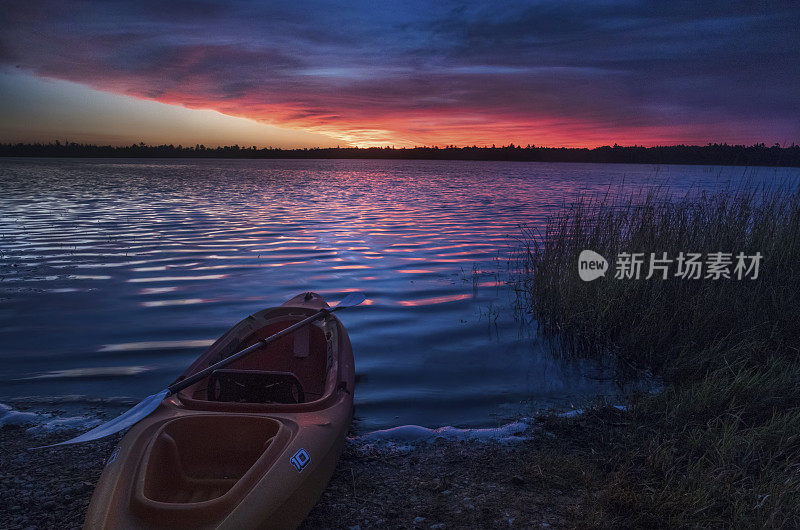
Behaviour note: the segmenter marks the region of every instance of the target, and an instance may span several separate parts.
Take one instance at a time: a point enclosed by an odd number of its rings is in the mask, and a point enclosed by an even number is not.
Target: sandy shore
[[[336,472],[323,496],[302,528],[519,528],[568,526],[570,508],[576,501],[575,492],[564,494],[559,485],[537,480],[536,466],[531,466],[531,459],[541,443],[552,443],[541,428],[534,427],[526,431],[519,442],[507,445],[490,442],[442,440],[399,446],[389,443],[367,443],[357,438],[349,439]],[[23,427],[5,426],[0,429],[0,512],[4,527],[11,529],[44,528],[77,528],[81,526],[95,484],[107,459],[120,437],[76,446],[29,451],[31,443],[47,443],[65,439],[65,432],[32,438]]]

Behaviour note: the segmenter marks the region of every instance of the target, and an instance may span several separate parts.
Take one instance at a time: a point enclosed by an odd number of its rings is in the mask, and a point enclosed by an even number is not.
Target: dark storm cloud
[[[800,10],[789,2],[541,2],[466,5],[447,3],[363,3],[157,2],[14,3],[0,23],[0,61],[42,75],[84,83],[96,88],[320,131],[356,141],[382,140],[412,143],[501,143],[508,140],[544,143],[594,143],[618,140],[656,142],[723,140],[756,141],[768,131],[781,141],[800,141],[800,37]]]

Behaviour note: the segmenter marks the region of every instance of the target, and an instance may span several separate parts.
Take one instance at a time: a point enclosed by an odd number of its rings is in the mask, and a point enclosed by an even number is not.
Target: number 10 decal
[[[300,449],[291,457],[290,461],[292,465],[296,468],[298,472],[302,472],[302,471],[308,464],[310,460],[310,456],[305,449]]]

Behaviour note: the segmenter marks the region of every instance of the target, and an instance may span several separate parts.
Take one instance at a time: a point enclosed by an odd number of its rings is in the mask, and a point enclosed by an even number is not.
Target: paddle
[[[359,305],[367,299],[363,293],[352,293],[346,296],[335,308],[325,308],[297,323],[238,352],[231,355],[191,376],[176,382],[159,392],[149,396],[121,415],[105,423],[100,425],[81,435],[63,442],[34,448],[35,449],[78,443],[99,439],[113,434],[133,425],[153,412],[165,398],[178,392],[205,378],[215,370],[227,365],[266,345],[279,339],[308,324],[332,312]]]

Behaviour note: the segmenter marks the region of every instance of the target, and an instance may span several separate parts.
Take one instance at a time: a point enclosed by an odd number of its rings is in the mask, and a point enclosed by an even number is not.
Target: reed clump
[[[543,233],[527,232],[518,256],[522,272],[517,280],[522,307],[536,319],[543,335],[551,339],[556,351],[567,358],[590,358],[613,364],[620,382],[647,374],[663,381],[663,392],[632,397],[629,410],[613,429],[588,447],[584,457],[600,470],[580,517],[583,524],[622,526],[800,526],[800,191],[781,187],[770,190],[742,188],[709,195],[696,193],[675,199],[665,189],[640,193],[621,201],[617,197],[583,198],[548,223]],[[762,256],[757,277],[686,280],[674,276],[646,278],[650,252],[660,257],[674,258],[682,253],[726,253]],[[589,248],[607,258],[611,267],[606,276],[587,282],[578,276],[578,255]],[[621,253],[642,253],[646,259],[639,279],[615,279],[615,258]],[[597,418],[610,413],[599,408],[580,420],[588,430],[609,424]]]

